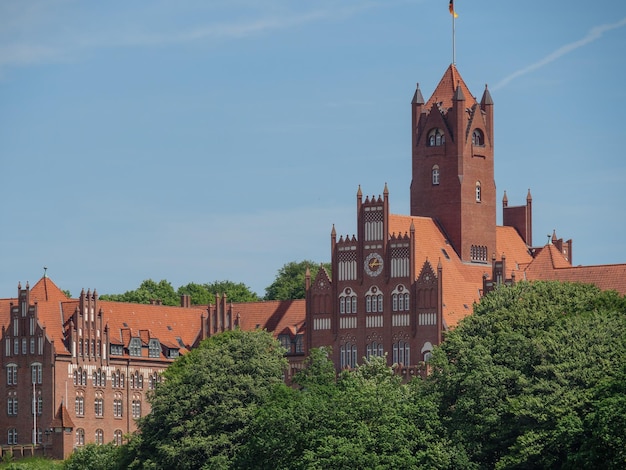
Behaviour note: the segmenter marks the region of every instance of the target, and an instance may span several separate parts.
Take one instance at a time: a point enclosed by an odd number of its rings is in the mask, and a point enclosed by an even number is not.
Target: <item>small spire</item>
[[[43,278],[47,278],[47,267],[45,266],[42,268],[44,269],[44,273]]]
[[[504,194],[502,201],[503,207],[507,207],[508,205],[508,199],[507,194],[505,189]]]
[[[385,184],[383,194],[386,198],[387,197],[389,193],[388,187],[386,181]]]
[[[457,85],[453,99],[455,101],[465,101],[465,97],[461,88],[460,81],[461,80],[457,81]]]
[[[492,105],[494,104],[488,88],[487,84],[485,84],[485,88],[481,101],[481,108],[483,108],[487,105]]]
[[[362,196],[362,192],[360,184],[358,186],[357,197],[361,197]]]
[[[531,202],[532,200],[532,198],[530,188],[528,190],[526,201],[527,199],[527,202]]]
[[[417,105],[423,105],[425,102],[423,96],[419,87],[419,83],[417,83],[416,88],[413,99],[412,100],[412,104]]]

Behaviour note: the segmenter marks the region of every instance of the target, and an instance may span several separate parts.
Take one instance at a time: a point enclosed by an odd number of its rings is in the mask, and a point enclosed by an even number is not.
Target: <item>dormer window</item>
[[[161,347],[160,348],[160,343],[158,339],[153,338],[149,340],[149,346],[148,344],[149,353],[149,357],[153,358],[157,358],[160,357]]]
[[[110,355],[119,355],[119,356],[123,355],[123,347],[120,345],[111,344],[110,347]]]
[[[287,353],[291,353],[291,344],[292,344],[290,336],[287,334],[280,334],[279,336],[278,334],[278,339],[281,344],[282,347],[287,350]]]
[[[483,132],[479,129],[475,129],[472,134],[472,145],[477,146],[484,146],[484,136]]]
[[[431,147],[434,146],[440,146],[445,144],[445,136],[443,132],[438,128],[433,128],[428,134],[428,141],[427,139],[428,144],[427,145]]]
[[[142,346],[141,339],[139,338],[131,338],[130,342],[128,347],[130,356],[134,356],[141,357],[141,352]]]

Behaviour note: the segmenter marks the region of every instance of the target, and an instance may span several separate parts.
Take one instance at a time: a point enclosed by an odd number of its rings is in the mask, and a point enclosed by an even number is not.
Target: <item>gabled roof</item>
[[[451,64],[448,68],[431,96],[425,106],[425,110],[430,110],[434,104],[440,103],[440,107],[444,110],[452,107],[454,97],[458,86],[460,86],[460,90],[465,99],[466,103],[465,107],[470,108],[478,103],[463,80],[455,65]]]
[[[526,269],[526,277],[530,280],[551,280],[586,283],[593,284],[603,290],[613,290],[622,295],[626,295],[626,264],[619,264],[592,266],[571,266],[562,253],[553,244],[548,244],[539,251],[535,258]]]

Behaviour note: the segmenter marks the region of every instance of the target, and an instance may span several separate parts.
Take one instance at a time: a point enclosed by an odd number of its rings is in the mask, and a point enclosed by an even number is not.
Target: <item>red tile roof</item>
[[[571,266],[562,253],[553,244],[548,244],[540,250],[533,261],[529,265],[526,270],[526,277],[530,280],[553,280],[586,283],[594,284],[603,290],[614,290],[622,295],[626,295],[626,264],[619,264],[592,266]]]
[[[444,110],[452,107],[454,94],[459,84],[466,101],[466,108],[470,108],[477,103],[476,99],[471,93],[457,69],[455,65],[451,64],[448,68],[425,106],[425,110],[430,110],[434,103],[441,103],[440,107]]]
[[[304,327],[305,319],[305,300],[290,300],[286,301],[270,301],[243,303],[239,303],[233,304],[233,320],[238,319],[240,328],[244,330],[264,329],[277,335],[283,332],[287,329],[293,335],[302,331]]]

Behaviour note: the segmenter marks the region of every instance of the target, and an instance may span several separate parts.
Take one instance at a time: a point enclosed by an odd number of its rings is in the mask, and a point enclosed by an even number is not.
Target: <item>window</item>
[[[356,295],[351,288],[346,288],[340,295],[340,314],[357,314],[357,299]]]
[[[122,399],[119,395],[114,398],[113,405],[113,413],[114,417],[119,418],[123,417],[123,403]]]
[[[367,344],[366,355],[366,356],[369,360],[371,357],[380,356],[384,356],[383,347],[382,343],[379,343],[375,341],[372,342]]]
[[[7,385],[17,385],[17,371],[18,369],[16,364],[8,364],[7,367]]]
[[[431,130],[428,134],[428,146],[440,146],[445,144],[445,137],[443,133],[440,129],[436,128]]]
[[[366,313],[383,313],[383,296],[380,292],[376,286],[372,286],[366,295]]]
[[[179,357],[179,351],[178,349],[168,348],[167,350],[168,358],[174,359],[175,358]]]
[[[472,145],[479,146],[483,146],[484,144],[484,136],[483,132],[479,129],[475,129],[472,134]]]
[[[102,429],[96,429],[95,434],[95,443],[96,445],[100,445],[104,444],[104,433]]]
[[[135,420],[136,419],[141,417],[141,401],[136,399],[132,401],[132,416]]]
[[[42,382],[42,365],[38,363],[36,363],[31,365],[31,383],[34,384],[41,384]]]
[[[84,429],[80,428],[79,427],[76,431],[76,440],[75,442],[76,446],[84,446],[85,442],[85,434]]]
[[[22,354],[25,355],[26,355],[28,351],[27,346],[27,340],[26,338],[22,338],[22,343],[21,341],[22,347]]]
[[[76,416],[84,416],[84,398],[81,396],[77,396],[75,399],[75,412]]]
[[[476,194],[476,202],[480,202],[481,200],[481,184],[478,180],[476,183],[475,196]]]
[[[7,443],[9,445],[14,445],[18,443],[17,431],[16,428],[11,428],[8,430]]]
[[[297,334],[295,338],[295,352],[298,353],[304,353],[303,336],[302,334]]]
[[[440,181],[440,171],[438,165],[434,165],[432,168],[432,185],[439,185]]]
[[[141,340],[140,338],[131,338],[130,342],[129,343],[129,355],[134,356],[141,357],[141,351],[142,347]]]
[[[340,347],[340,364],[341,368],[352,368],[356,367],[357,363],[357,349],[356,345],[350,343],[346,343]]]
[[[19,355],[19,340],[20,339],[16,338],[14,340],[14,355]]]
[[[17,397],[9,397],[7,400],[7,414],[10,416],[17,416],[18,410],[18,401]]]
[[[30,354],[35,354],[35,339],[36,338],[32,337],[30,339]]]
[[[401,364],[405,366],[410,366],[410,346],[408,342],[403,341],[399,341],[393,344],[393,362],[396,364]]]
[[[103,398],[99,397],[94,399],[94,412],[96,417],[102,417],[104,414],[104,409],[103,405],[104,403]]]
[[[282,347],[287,350],[287,353],[291,353],[291,339],[289,335],[286,334],[282,334],[278,336],[278,339]]]
[[[43,402],[41,395],[40,395],[35,399],[37,400],[31,400],[31,415],[35,414],[35,410],[38,416],[42,414]]]
[[[409,295],[404,286],[401,285],[396,288],[392,294],[392,308],[394,312],[410,311],[410,299]]]
[[[111,344],[110,347],[110,355],[123,355],[123,347],[120,345],[115,345]]]
[[[114,432],[113,443],[115,446],[119,446],[122,445],[123,441],[122,442],[123,436],[122,430],[118,429],[117,428]]]
[[[157,358],[160,357],[161,348],[160,347],[160,343],[158,339],[150,339],[148,349],[149,347],[149,357],[153,358]]]

